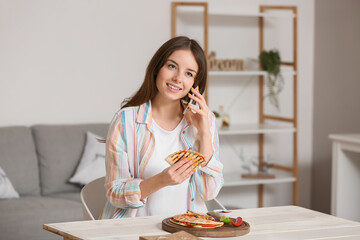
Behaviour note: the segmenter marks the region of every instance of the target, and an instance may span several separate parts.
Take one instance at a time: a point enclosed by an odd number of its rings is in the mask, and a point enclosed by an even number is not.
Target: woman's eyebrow
[[[178,66],[180,65],[175,61],[171,59],[169,59],[167,60],[177,65]],[[188,68],[187,67],[188,70],[194,72],[196,75],[197,72],[195,70]]]

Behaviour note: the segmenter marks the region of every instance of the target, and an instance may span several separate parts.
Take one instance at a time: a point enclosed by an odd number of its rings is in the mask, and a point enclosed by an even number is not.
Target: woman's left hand
[[[196,127],[199,132],[199,135],[210,134],[209,119],[209,109],[206,102],[204,97],[202,96],[198,90],[198,86],[196,89],[192,88],[191,90],[194,95],[195,93],[195,96],[188,94],[190,98],[197,102],[199,106],[199,108],[196,107],[190,104],[189,105],[190,111],[187,111],[188,117],[190,117],[193,126]]]
[[[199,152],[205,156],[205,162],[200,166],[206,166],[208,162],[211,158],[213,154],[212,141],[211,142],[212,136],[210,131],[209,120],[209,109],[206,103],[205,99],[198,90],[198,88],[194,89],[192,87],[192,91],[196,96],[189,95],[189,97],[198,103],[199,108],[195,107],[196,106],[189,105],[190,110],[186,113],[188,118],[190,117],[192,124],[198,131],[199,142],[200,144],[199,148]]]

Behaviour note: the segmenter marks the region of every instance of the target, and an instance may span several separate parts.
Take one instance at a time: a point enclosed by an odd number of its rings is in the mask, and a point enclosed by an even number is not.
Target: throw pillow
[[[85,148],[79,164],[74,175],[68,180],[72,183],[77,183],[81,185],[85,185],[93,180],[106,175],[105,164],[105,144],[102,142],[97,141],[103,138],[91,132],[87,132]]]
[[[19,195],[14,188],[11,182],[6,175],[3,169],[0,166],[0,199],[4,199],[19,198]]]

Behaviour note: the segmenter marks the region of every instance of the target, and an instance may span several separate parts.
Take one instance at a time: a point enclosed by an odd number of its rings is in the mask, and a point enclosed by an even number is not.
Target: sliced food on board
[[[215,228],[220,227],[225,223],[221,222],[217,222],[214,218],[207,215],[195,213],[191,211],[187,211],[187,213],[173,216],[170,220],[172,222],[179,225],[197,228]]]

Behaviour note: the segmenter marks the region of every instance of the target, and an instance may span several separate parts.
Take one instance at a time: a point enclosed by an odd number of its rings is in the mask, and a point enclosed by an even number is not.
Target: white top
[[[143,216],[164,215],[162,214],[170,215],[181,214],[187,211],[188,207],[189,179],[180,184],[168,186],[156,191],[147,198],[145,206],[140,208],[139,209],[136,216]],[[153,124],[155,143],[155,149],[143,173],[143,179],[147,179],[161,172],[170,166],[165,160],[168,155],[174,152],[184,149],[184,146],[180,138],[180,133],[186,122],[184,117],[174,130],[168,131],[163,129],[153,120]]]

